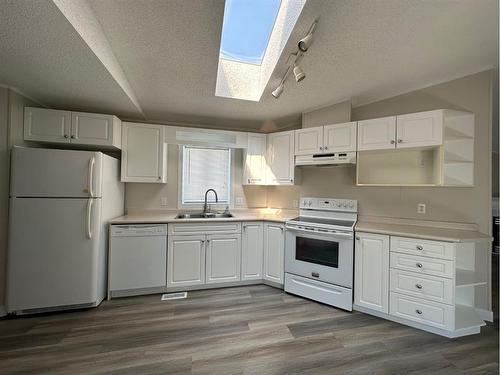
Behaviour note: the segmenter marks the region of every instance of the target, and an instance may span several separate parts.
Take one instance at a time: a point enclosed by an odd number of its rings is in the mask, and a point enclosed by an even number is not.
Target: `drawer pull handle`
[[[420,315],[422,315],[422,311],[420,309],[416,309],[415,312]]]
[[[417,244],[416,249],[421,251],[422,249],[423,251],[423,246],[419,245],[418,246]]]
[[[422,263],[416,263],[416,267],[421,268],[423,267]]]
[[[418,289],[422,289],[422,285],[421,284],[417,284],[414,286]]]
[[[319,276],[320,276],[318,272],[312,272],[311,275],[312,277],[319,278]]]

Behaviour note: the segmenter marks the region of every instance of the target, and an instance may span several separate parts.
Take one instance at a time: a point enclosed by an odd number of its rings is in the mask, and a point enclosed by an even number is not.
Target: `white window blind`
[[[205,192],[209,189],[213,189],[217,192],[219,203],[229,203],[230,191],[230,149],[226,148],[212,148],[189,146],[182,146],[182,204],[197,203],[203,203]],[[215,203],[215,196],[211,191],[208,196],[208,202]]]

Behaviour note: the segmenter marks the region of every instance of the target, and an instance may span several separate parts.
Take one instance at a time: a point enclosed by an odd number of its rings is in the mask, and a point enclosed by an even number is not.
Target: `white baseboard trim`
[[[0,305],[0,317],[3,317],[7,315],[7,313],[6,309],[4,305]]]
[[[493,311],[491,311],[483,309],[475,308],[476,311],[480,317],[482,319],[489,322],[493,322],[494,318],[493,315]]]

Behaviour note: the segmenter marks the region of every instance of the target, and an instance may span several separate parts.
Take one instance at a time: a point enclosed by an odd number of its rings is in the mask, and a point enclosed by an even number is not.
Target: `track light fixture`
[[[316,28],[318,21],[315,21],[311,26],[306,36],[298,42],[298,49],[303,52],[306,52],[309,48],[312,43],[313,39],[313,34]]]
[[[317,19],[311,26],[308,31],[307,35],[298,42],[298,48],[295,52],[290,54],[287,60],[287,65],[291,57],[294,56],[293,64],[289,65],[284,75],[277,88],[272,92],[272,96],[276,99],[280,97],[284,90],[284,84],[289,75],[292,70],[297,83],[301,81],[306,78],[306,74],[298,64],[312,43],[313,39],[313,35],[318,23]]]
[[[306,76],[302,69],[298,65],[294,65],[293,71],[295,78],[296,82],[299,82],[303,80]]]
[[[284,87],[283,83],[279,83],[281,84],[272,92],[272,96],[275,98],[279,98],[279,97],[282,93],[284,89]]]

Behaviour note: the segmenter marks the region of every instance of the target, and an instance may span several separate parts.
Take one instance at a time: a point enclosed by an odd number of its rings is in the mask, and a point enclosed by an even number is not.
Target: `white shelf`
[[[486,285],[486,281],[482,279],[480,275],[476,272],[468,270],[460,269],[456,269],[456,286],[459,287],[466,287],[471,286]]]
[[[473,139],[474,137],[468,134],[466,134],[455,129],[446,126],[445,131],[445,138],[447,141],[452,140],[450,141],[456,140]]]
[[[485,322],[481,319],[473,307],[457,304],[455,306],[455,330],[465,329],[471,327],[477,327],[484,326]]]

